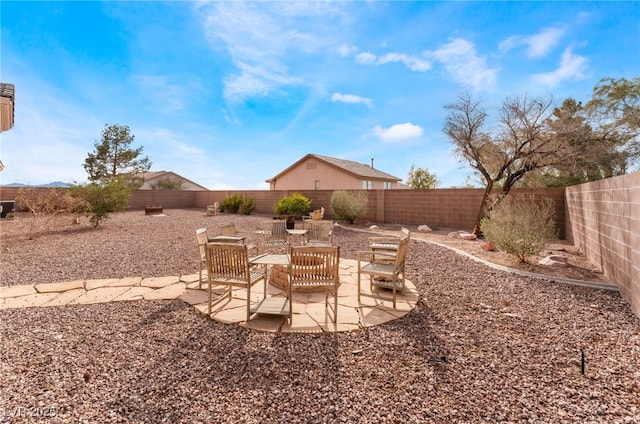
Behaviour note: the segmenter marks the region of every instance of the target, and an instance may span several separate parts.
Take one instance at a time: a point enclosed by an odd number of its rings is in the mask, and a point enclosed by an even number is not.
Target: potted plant
[[[277,214],[287,220],[287,229],[293,229],[295,225],[295,219],[303,216],[308,215],[311,205],[311,200],[299,193],[293,193],[293,194],[280,199],[275,205],[274,209]]]

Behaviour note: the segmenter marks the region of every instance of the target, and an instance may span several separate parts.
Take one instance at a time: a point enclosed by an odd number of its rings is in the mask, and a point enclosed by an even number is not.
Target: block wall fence
[[[634,314],[640,318],[640,171],[627,175],[566,188],[566,239],[582,249],[591,262],[599,266],[610,281],[616,284],[623,298],[629,303]]]
[[[619,287],[622,296],[628,301],[636,315],[640,317],[640,171],[628,175],[566,188],[514,189],[511,194],[531,196],[535,198],[550,198],[555,202],[556,212],[555,218],[560,238],[566,239],[582,249],[591,262],[600,266],[605,275]],[[394,190],[367,190],[369,198],[368,208],[363,219],[369,222],[414,225],[427,225],[433,228],[448,228],[472,231],[483,193],[483,189],[449,189],[415,190],[398,189]],[[148,205],[160,205],[165,209],[177,209],[200,208],[205,212],[207,206],[234,194],[243,194],[254,198],[255,214],[274,214],[273,207],[279,199],[293,193],[300,193],[312,200],[312,210],[325,206],[325,218],[334,219],[330,205],[332,190],[296,190],[280,191],[258,190],[201,191],[163,190],[138,190],[132,194],[129,204],[129,210],[142,210]],[[0,187],[0,199],[13,200],[19,189],[11,187]]]

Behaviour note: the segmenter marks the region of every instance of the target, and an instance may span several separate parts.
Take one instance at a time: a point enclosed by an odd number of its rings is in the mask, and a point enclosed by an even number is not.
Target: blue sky
[[[82,165],[106,124],[128,125],[135,136],[134,146],[143,146],[154,171],[173,171],[210,189],[268,189],[265,181],[310,152],[369,164],[372,157],[376,168],[405,180],[412,165],[435,172],[443,187],[463,186],[471,172],[452,155],[452,146],[442,131],[446,104],[454,102],[459,94],[468,93],[483,100],[492,120],[506,96],[552,96],[559,103],[569,96],[586,102],[601,77],[632,78],[640,75],[640,2],[388,2],[366,1],[334,2],[162,2],[158,1],[64,2],[2,1],[0,5],[1,37],[0,80],[16,86],[15,127],[0,136],[0,158],[6,167],[0,174],[0,183],[86,182],[87,175]]]

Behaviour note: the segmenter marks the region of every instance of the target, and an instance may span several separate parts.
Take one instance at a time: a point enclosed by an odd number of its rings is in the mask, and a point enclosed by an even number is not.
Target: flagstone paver
[[[371,293],[368,283],[363,284],[361,300],[357,301],[357,260],[342,259],[340,263],[340,286],[338,296],[338,314],[337,323],[332,323],[333,311],[325,309],[325,292],[293,292],[293,317],[291,323],[286,317],[256,314],[246,323],[246,290],[237,288],[232,291],[232,298],[228,300],[226,287],[214,287],[212,292],[218,302],[213,306],[210,318],[223,323],[236,324],[249,329],[268,332],[290,332],[315,334],[356,330],[363,327],[378,325],[403,316],[414,308],[418,300],[418,295],[413,284],[407,280],[405,296],[398,294],[396,310],[392,308],[391,293]],[[152,277],[146,278],[134,277],[71,281],[58,283],[0,287],[0,309],[31,307],[51,307],[72,304],[89,304],[106,302],[163,299],[180,299],[193,306],[196,311],[208,316],[208,292],[206,282],[200,290],[198,273],[182,276]],[[258,284],[251,289],[252,304],[264,297],[264,284]],[[267,284],[267,296],[287,296],[284,291]],[[329,301],[333,306],[333,299],[330,295]]]
[[[43,283],[34,285],[36,291],[39,293],[47,293],[56,292],[60,293],[76,289],[84,289],[84,281],[80,280],[73,281],[58,283]]]

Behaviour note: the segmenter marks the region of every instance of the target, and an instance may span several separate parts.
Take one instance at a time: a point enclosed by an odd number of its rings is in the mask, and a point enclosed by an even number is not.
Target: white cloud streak
[[[485,58],[478,55],[473,44],[467,40],[459,39],[453,39],[453,40],[430,53],[433,58],[444,65],[445,69],[458,81],[463,84],[471,87],[476,90],[486,89],[494,86],[496,79],[497,70],[488,66]]]
[[[214,50],[226,50],[239,72],[227,76],[224,80],[224,99],[231,104],[242,103],[246,98],[266,96],[284,86],[305,84],[305,80],[287,65],[287,60],[292,53],[309,54],[325,48],[331,44],[330,40],[317,35],[321,32],[305,26],[308,17],[333,15],[339,13],[338,7],[332,4],[318,3],[277,2],[271,3],[214,2],[197,5],[197,10],[202,17],[203,30],[209,42]],[[348,53],[350,48],[346,46],[341,50]]]
[[[519,46],[525,46],[527,56],[531,58],[545,57],[554,47],[558,45],[561,38],[565,35],[566,31],[564,28],[556,27],[548,27],[536,34],[525,36],[518,35],[510,37],[500,43],[499,48],[503,53]]]
[[[373,128],[372,134],[384,142],[396,142],[419,137],[423,134],[423,130],[421,127],[410,122],[399,124],[395,124],[388,128],[384,128],[378,125]]]
[[[366,98],[351,94],[333,93],[331,97],[331,102],[338,102],[350,104],[357,104],[361,103],[366,105],[368,108],[372,108],[373,104],[371,98]]]
[[[400,63],[404,65],[412,71],[424,72],[431,69],[431,63],[425,59],[401,53],[390,53],[380,56],[376,56],[375,54],[368,52],[358,53],[355,59],[357,63],[365,65],[381,65],[393,63]]]
[[[572,48],[568,47],[564,51],[561,58],[560,66],[554,71],[547,73],[542,73],[534,75],[534,79],[537,83],[553,87],[567,80],[578,80],[585,79],[588,66],[588,62],[585,57],[573,53]]]

